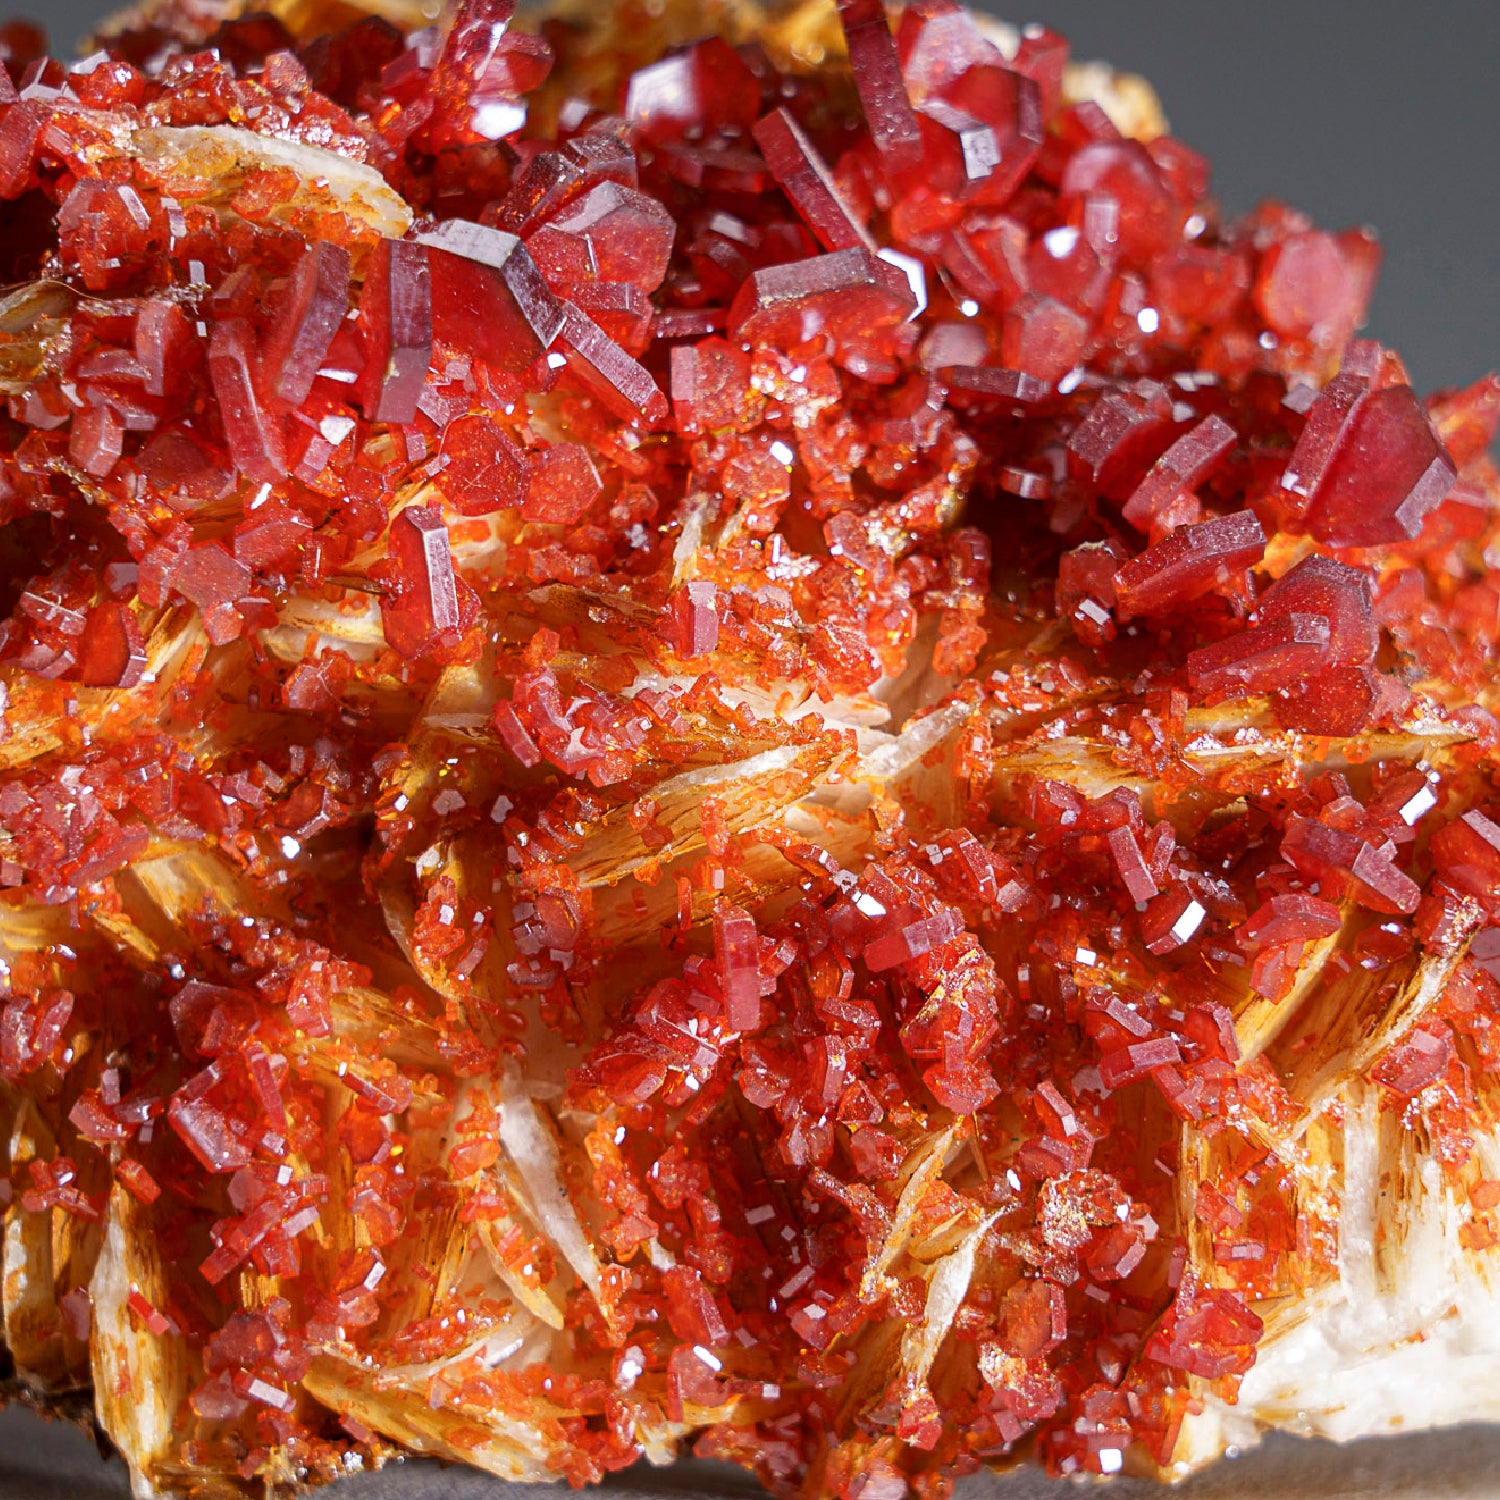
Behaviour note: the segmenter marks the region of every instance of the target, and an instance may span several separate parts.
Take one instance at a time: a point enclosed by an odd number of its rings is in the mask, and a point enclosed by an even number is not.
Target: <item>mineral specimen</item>
[[[952,1476],[1033,1455],[1058,1474],[1182,1473],[1270,1424],[1334,1435],[1495,1415],[1500,1257],[1500,621],[1497,381],[1419,399],[1395,353],[1358,337],[1379,253],[1367,232],[1325,233],[1279,205],[1227,223],[1140,81],[1073,64],[1054,32],[1008,30],[945,1],[812,0],[768,13],[716,0],[517,18],[510,0],[453,0],[437,20],[416,5],[151,0],[71,65],[47,59],[32,28],[0,30],[0,383],[9,411],[0,440],[0,1194],[5,1392],[76,1414],[85,1391],[144,1494],[277,1493],[411,1451],[574,1484],[687,1451],[742,1464],[783,1496],[939,1500]]]

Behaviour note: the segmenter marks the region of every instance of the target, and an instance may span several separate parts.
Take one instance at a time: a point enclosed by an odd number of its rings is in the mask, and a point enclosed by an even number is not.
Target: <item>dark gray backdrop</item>
[[[1385,266],[1370,331],[1403,352],[1419,386],[1468,382],[1500,362],[1500,0],[1146,0],[1030,0],[1047,22],[1071,37],[1078,57],[1105,57],[1156,82],[1176,134],[1214,161],[1216,190],[1230,212],[1273,194],[1307,209],[1329,228],[1371,222],[1384,232]],[[1207,1497],[1258,1489],[1299,1496],[1484,1495],[1500,1457],[1500,1440],[1490,1433],[1420,1439],[1394,1450],[1364,1447],[1348,1455],[1287,1445],[1191,1488]],[[124,1493],[119,1469],[100,1470],[77,1435],[36,1426],[14,1411],[0,1417],[0,1500]],[[70,47],[110,6],[93,0],[34,0],[59,47]],[[477,1494],[488,1487],[449,1475],[422,1482],[354,1486],[355,1495]],[[1016,1498],[1038,1492],[1027,1482],[996,1485],[990,1493]],[[711,1479],[704,1488],[726,1494],[731,1486]]]
[[[1070,37],[1080,58],[1105,58],[1153,79],[1176,133],[1214,162],[1216,190],[1228,211],[1238,212],[1273,194],[1306,209],[1328,228],[1368,222],[1382,230],[1386,258],[1370,331],[1403,353],[1419,387],[1464,383],[1500,363],[1500,0],[1115,0],[1025,0],[1025,8]],[[45,16],[57,46],[69,47],[118,0],[29,0]],[[984,8],[1020,19],[1014,5],[988,0]]]

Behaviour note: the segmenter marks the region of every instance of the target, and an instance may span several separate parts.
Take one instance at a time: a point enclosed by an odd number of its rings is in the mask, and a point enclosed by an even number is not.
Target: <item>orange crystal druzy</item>
[[[19,25],[0,33],[0,384],[10,412],[1,437],[0,1191],[7,1241],[4,1343],[17,1383],[48,1396],[94,1382],[102,1423],[142,1476],[169,1489],[325,1478],[401,1447],[577,1483],[684,1445],[750,1466],[777,1492],[891,1500],[1029,1450],[1059,1473],[1172,1468],[1185,1424],[1252,1370],[1268,1310],[1338,1274],[1334,1138],[1351,1078],[1422,1129],[1471,1206],[1466,1245],[1494,1245],[1500,1221],[1473,1151],[1500,1051],[1497,646],[1496,380],[1421,401],[1395,354],[1359,337],[1378,250],[1275,205],[1223,223],[1204,166],[1126,87],[1083,83],[1055,34],[991,29],[948,0],[747,14],[622,6],[611,22],[514,25],[509,0],[455,0],[436,26],[165,0],[67,67]]]

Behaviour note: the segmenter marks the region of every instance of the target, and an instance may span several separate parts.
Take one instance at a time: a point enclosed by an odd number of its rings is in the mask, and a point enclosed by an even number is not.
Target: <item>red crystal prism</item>
[[[803,1500],[931,1500],[981,1464],[1033,1454],[1058,1474],[1181,1473],[1242,1426],[1392,1424],[1405,1408],[1388,1380],[1328,1413],[1354,1366],[1333,1324],[1354,1287],[1370,1345],[1354,1375],[1411,1355],[1410,1319],[1357,1251],[1402,1252],[1412,1184],[1444,1208],[1431,1253],[1494,1280],[1500,1189],[1487,1175],[1500,1078],[1500,599],[1495,377],[1420,400],[1397,353],[1359,335],[1379,257],[1368,231],[1327,232],[1279,203],[1227,218],[1142,82],[1070,61],[1056,33],[995,25],[950,0],[752,8],[678,0],[535,17],[506,0],[245,12],[149,0],[72,66],[48,58],[33,28],[0,26],[0,177],[8,287],[0,312],[0,549],[7,584],[0,622],[0,1154],[6,1391],[71,1410],[87,1390],[139,1493],[314,1484],[408,1451],[574,1486],[689,1448]],[[1455,1295],[1422,1328],[1429,1351],[1469,1346],[1471,1309]],[[1346,1197],[1394,1149],[1402,1166],[1367,1203]]]

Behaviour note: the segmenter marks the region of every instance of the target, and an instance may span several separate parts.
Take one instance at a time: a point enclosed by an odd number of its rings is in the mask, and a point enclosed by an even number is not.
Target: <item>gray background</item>
[[[1272,193],[1306,209],[1329,228],[1372,222],[1384,233],[1385,265],[1370,331],[1403,353],[1420,387],[1463,383],[1500,363],[1500,0],[1156,0],[1047,0],[1042,18],[1072,38],[1077,56],[1107,58],[1154,80],[1177,135],[1212,159],[1216,190],[1227,210],[1239,212]],[[1429,1497],[1500,1494],[1500,1434],[1482,1430],[1363,1445],[1352,1452],[1280,1442],[1175,1492],[1181,1500],[1259,1493],[1293,1497]],[[103,1467],[82,1435],[13,1411],[0,1414],[0,1500],[127,1494],[119,1466]],[[500,1488],[480,1479],[416,1469],[353,1485],[350,1496],[494,1496]],[[44,9],[56,45],[69,48],[108,7],[81,0],[52,0]],[[1032,1500],[1042,1488],[1035,1479],[1012,1479],[963,1487],[968,1499]],[[741,1483],[720,1474],[681,1474],[702,1493],[746,1493]],[[619,1486],[626,1493],[690,1493],[682,1481],[668,1489],[656,1476]],[[1110,1489],[1116,1500],[1151,1492],[1131,1486]]]

